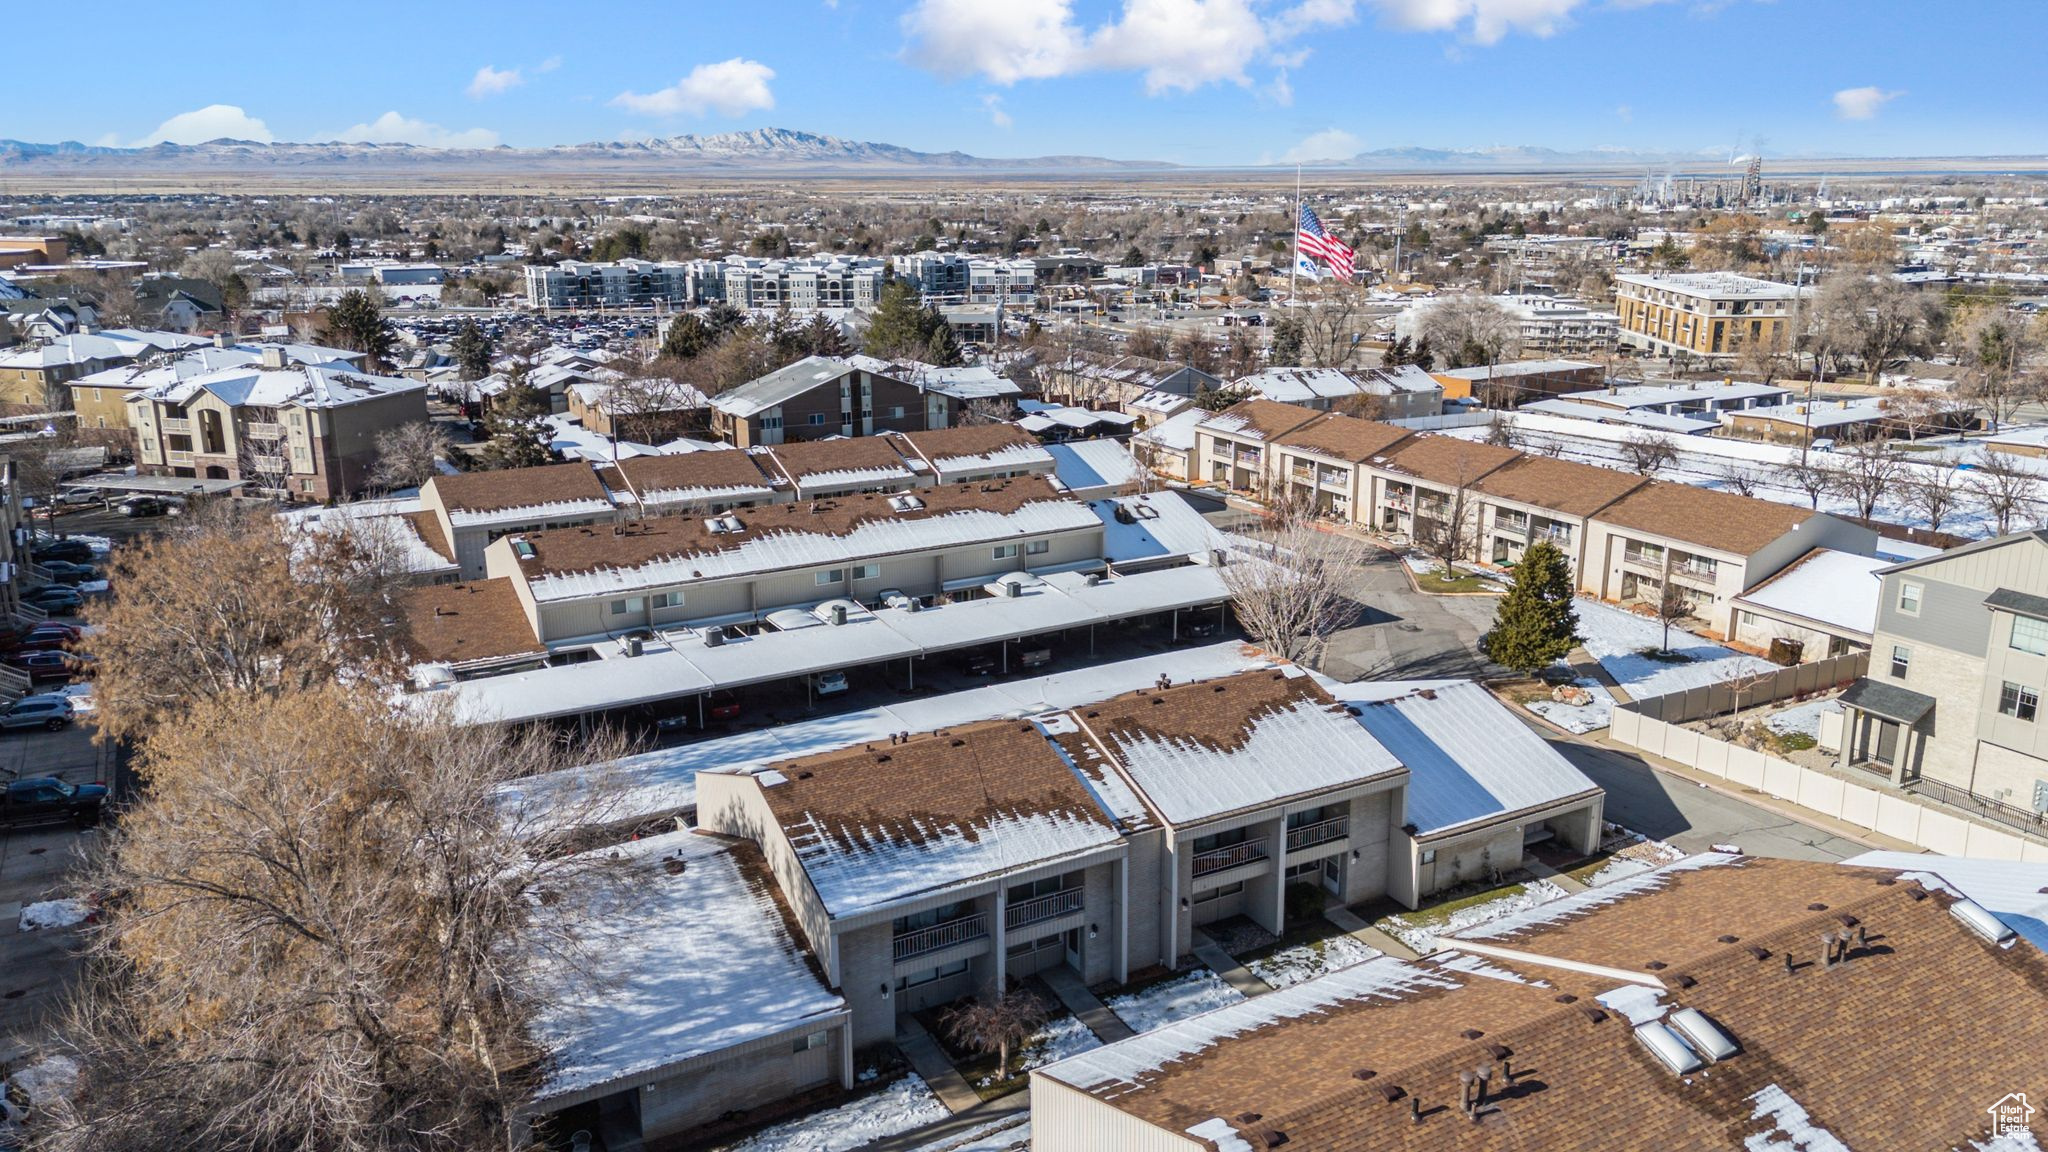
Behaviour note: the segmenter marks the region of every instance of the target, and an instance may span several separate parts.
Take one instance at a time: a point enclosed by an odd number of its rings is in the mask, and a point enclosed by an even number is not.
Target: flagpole
[[[1293,306],[1297,299],[1296,279],[1300,264],[1300,253],[1299,244],[1302,222],[1301,218],[1302,184],[1301,166],[1297,164],[1297,182],[1296,213],[1293,222],[1293,257],[1290,263],[1290,276],[1289,307]]]

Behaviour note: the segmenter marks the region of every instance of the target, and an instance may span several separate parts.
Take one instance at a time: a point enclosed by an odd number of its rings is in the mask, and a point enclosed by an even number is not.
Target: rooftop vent
[[[901,494],[889,498],[889,505],[897,513],[908,513],[922,510],[926,506],[920,497],[908,494]]]
[[[261,352],[261,363],[263,368],[274,370],[284,369],[287,365],[287,359],[285,350],[281,345],[263,345]]]
[[[1698,1010],[1690,1007],[1675,1010],[1668,1018],[1670,1024],[1696,1052],[1715,1064],[1737,1053],[1738,1049],[1730,1037]]]
[[[1635,1027],[1633,1035],[1675,1074],[1682,1075],[1698,1070],[1705,1063],[1671,1028],[1659,1021],[1651,1021]]]
[[[2013,939],[2017,933],[1975,901],[1964,899],[1957,902],[1950,907],[1950,912],[1972,930],[1992,943],[2002,945]]]

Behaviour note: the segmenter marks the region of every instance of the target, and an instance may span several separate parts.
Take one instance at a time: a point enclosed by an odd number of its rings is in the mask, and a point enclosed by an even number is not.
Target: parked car
[[[60,561],[82,564],[91,563],[95,558],[95,553],[85,542],[74,539],[55,539],[39,537],[32,545],[32,552],[35,559],[46,564],[52,561]]]
[[[1014,664],[1019,669],[1025,670],[1042,668],[1052,663],[1053,651],[1049,642],[1031,639],[1017,641]]]
[[[1000,666],[1000,661],[995,653],[986,649],[973,649],[962,654],[959,661],[962,672],[971,676],[987,676],[995,674]]]
[[[103,503],[106,497],[102,491],[90,488],[73,488],[62,491],[51,502],[60,506],[90,506]]]
[[[5,663],[27,674],[33,683],[68,682],[76,677],[90,674],[90,663],[82,658],[62,651],[40,650],[12,652],[5,657]]]
[[[55,695],[33,695],[20,698],[0,712],[0,730],[15,730],[36,728],[54,731],[62,729],[72,721],[74,714],[72,702],[66,697]]]
[[[142,495],[136,495],[123,500],[117,505],[117,509],[124,517],[137,518],[164,515],[176,516],[182,512],[183,506],[182,502],[172,498]]]
[[[85,600],[75,589],[64,586],[53,585],[22,595],[22,603],[39,609],[51,616],[75,616]]]
[[[8,650],[24,651],[57,650],[67,648],[78,641],[84,631],[76,626],[54,621],[45,621],[38,624],[24,633],[13,635],[11,645],[4,645]]]
[[[82,825],[96,824],[107,795],[105,785],[97,784],[73,785],[55,778],[39,777],[12,781],[7,784],[0,805],[0,823],[11,825],[55,822],[69,820]]]
[[[45,559],[40,562],[57,584],[75,585],[100,579],[100,575],[97,569],[89,564],[61,560]]]
[[[813,692],[818,696],[828,696],[846,692],[850,686],[845,671],[830,670],[811,673],[806,678]]]
[[[742,710],[741,703],[736,694],[728,690],[717,690],[708,694],[705,703],[705,715],[707,720],[730,721],[740,717]]]

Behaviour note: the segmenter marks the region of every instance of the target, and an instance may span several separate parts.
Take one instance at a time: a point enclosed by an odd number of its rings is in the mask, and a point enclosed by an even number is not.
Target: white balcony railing
[[[1015,929],[1050,920],[1083,910],[1083,891],[1078,887],[1008,905],[1005,920],[1007,929]]]
[[[1193,858],[1193,875],[1197,878],[1267,858],[1267,842],[1265,838],[1257,838],[1195,854]]]
[[[893,960],[901,961],[949,948],[987,936],[987,917],[983,914],[976,914],[918,929],[895,936],[893,940]]]
[[[165,418],[160,421],[162,431],[167,434],[190,434],[193,430],[193,421],[189,418]]]
[[[261,473],[270,474],[280,474],[288,470],[284,458],[277,456],[251,456],[251,463],[254,470]]]
[[[269,422],[254,422],[244,425],[244,433],[252,439],[267,440],[273,440],[282,439],[286,433],[282,424]]]
[[[168,463],[173,466],[189,466],[193,464],[194,454],[189,451],[170,450],[166,452],[166,458]]]
[[[1287,836],[1287,847],[1290,852],[1299,851],[1346,837],[1348,833],[1348,816],[1339,816],[1289,829]]]

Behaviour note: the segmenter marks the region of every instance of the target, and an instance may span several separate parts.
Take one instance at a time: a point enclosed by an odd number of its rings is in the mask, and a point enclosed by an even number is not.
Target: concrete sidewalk
[[[1272,987],[1254,975],[1201,930],[1195,929],[1192,934],[1192,953],[1228,984],[1247,999],[1272,991]]]
[[[1056,994],[1064,1006],[1078,1018],[1104,1043],[1112,1043],[1135,1035],[1134,1031],[1095,996],[1070,967],[1062,964],[1041,971],[1037,974]]]
[[[1575,878],[1558,871],[1534,856],[1529,855],[1524,858],[1523,867],[1534,876],[1547,880],[1561,888],[1568,893],[1577,893],[1589,890],[1588,886]]]
[[[956,1116],[976,1109],[983,1102],[959,1073],[938,1043],[913,1016],[905,1014],[899,1017],[896,1044],[943,1105]]]
[[[1323,916],[1355,939],[1385,954],[1406,960],[1418,959],[1419,955],[1398,938],[1368,923],[1347,908],[1340,906],[1332,906],[1324,910]]]

